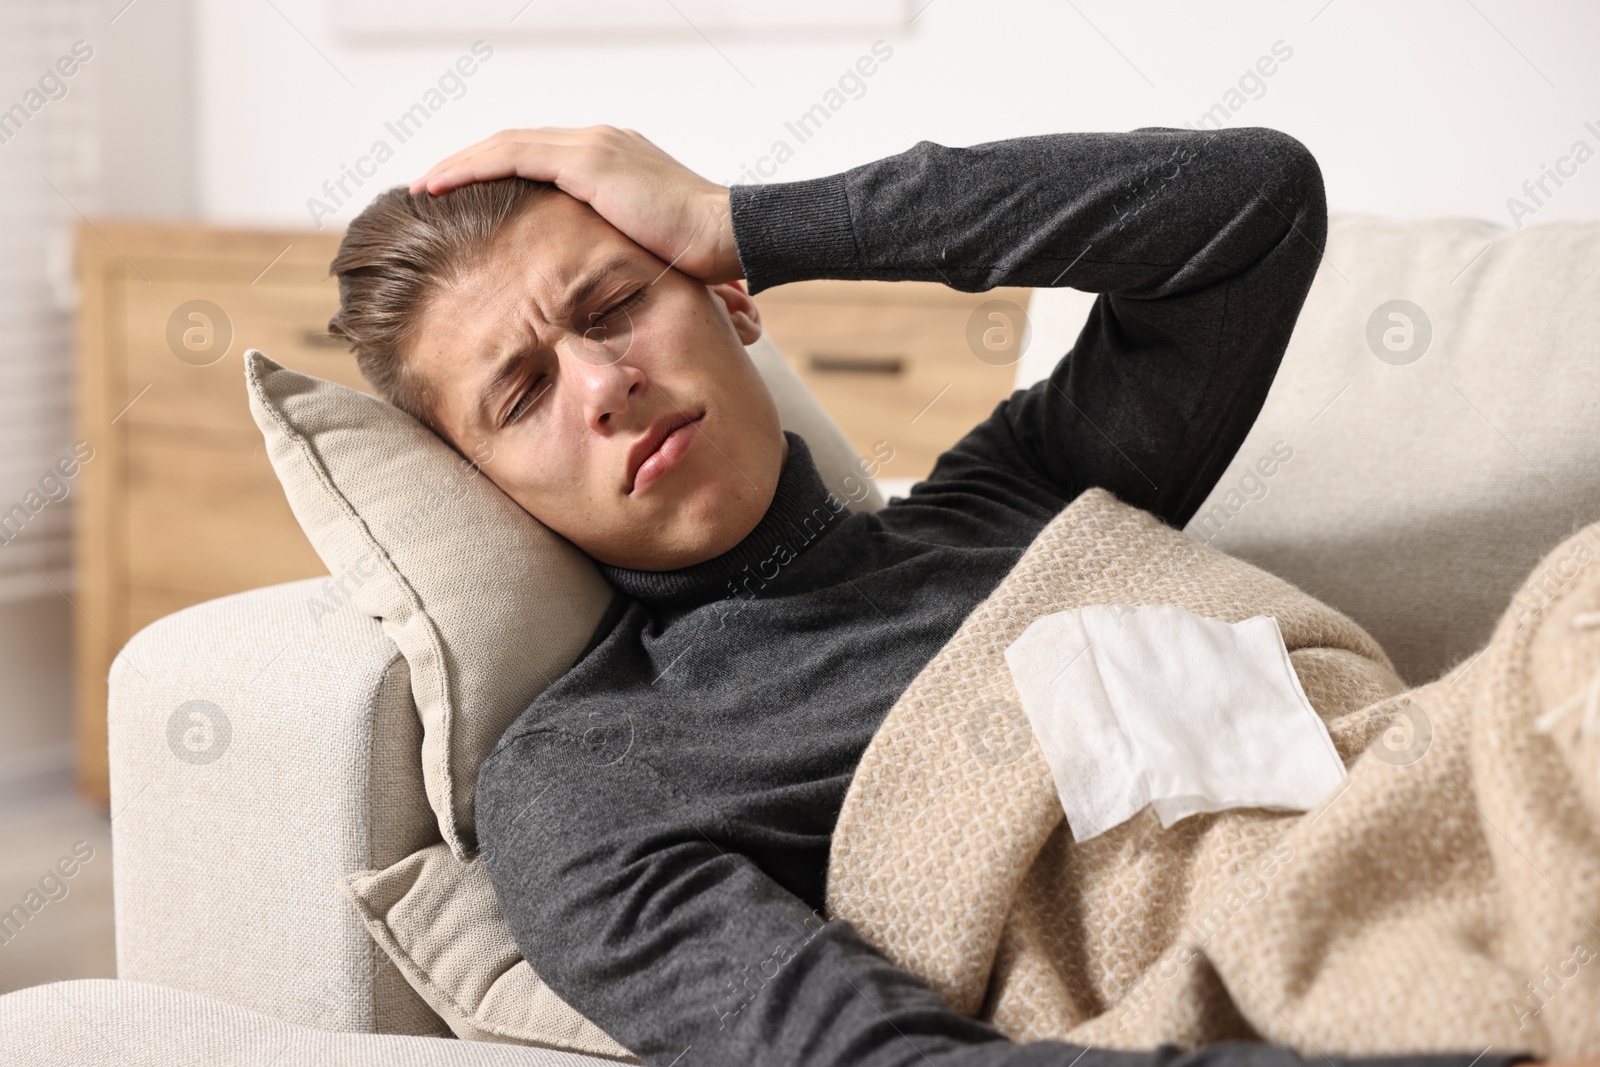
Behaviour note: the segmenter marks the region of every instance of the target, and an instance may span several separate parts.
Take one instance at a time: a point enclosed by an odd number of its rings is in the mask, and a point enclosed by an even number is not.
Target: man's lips
[[[643,490],[677,464],[690,447],[699,431],[699,424],[704,416],[703,412],[693,415],[679,412],[658,419],[629,449],[627,456],[627,492],[631,495]]]

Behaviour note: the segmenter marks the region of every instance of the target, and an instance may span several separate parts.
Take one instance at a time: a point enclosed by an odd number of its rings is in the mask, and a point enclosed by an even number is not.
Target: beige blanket
[[[892,960],[926,980],[958,1010],[987,1020],[1017,1041],[1048,1037],[1122,1049],[1254,1038],[1292,1046],[1307,1055],[1492,1049],[1564,1056],[1600,1053],[1600,573],[1600,523],[1575,533],[1532,573],[1484,651],[1436,682],[1406,692],[1383,650],[1353,621],[1268,572],[1213,550],[1098,488],[1085,493],[1056,518],[893,707],[859,765],[835,833],[828,892],[832,914],[849,920]],[[1295,669],[1351,774],[1320,809],[1301,815],[1246,809],[1189,818],[1163,830],[1151,810],[1082,846],[1072,841],[1054,785],[1020,707],[1002,652],[1036,616],[1097,603],[1173,603],[1220,620],[1276,615]]]

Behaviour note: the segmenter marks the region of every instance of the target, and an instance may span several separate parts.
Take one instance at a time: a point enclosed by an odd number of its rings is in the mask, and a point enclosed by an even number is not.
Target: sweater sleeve
[[[483,767],[476,790],[479,831],[495,895],[525,959],[565,1001],[650,1065],[839,1067],[1032,1067],[1344,1067],[1341,1058],[1305,1060],[1288,1048],[1238,1042],[1185,1053],[1170,1045],[1144,1053],[1087,1048],[1057,1042],[1013,1043],[987,1025],[952,1011],[926,984],[892,965],[845,922],[818,915],[744,856],[719,844],[726,832],[715,807],[669,780],[629,741],[538,728],[508,736]],[[1369,1061],[1376,1067],[1471,1067],[1472,1054]],[[1476,1059],[1476,1067],[1504,1067],[1515,1057],[1495,1054]]]
[[[1273,130],[1246,128],[1215,131],[1148,129],[1125,133],[1071,133],[1023,137],[959,149],[922,141],[902,153],[831,176],[798,182],[732,187],[730,197],[736,243],[751,292],[810,278],[937,281],[966,292],[1001,286],[1070,287],[1100,294],[1077,341],[1046,380],[1015,394],[944,455],[907,504],[938,504],[940,495],[996,484],[1046,515],[1095,485],[1180,527],[1192,517],[1241,444],[1263,403],[1320,258],[1327,227],[1324,193],[1317,162],[1297,140]]]

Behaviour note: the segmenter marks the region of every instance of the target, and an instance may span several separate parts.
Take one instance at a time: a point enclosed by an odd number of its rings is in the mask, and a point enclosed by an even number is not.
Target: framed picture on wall
[[[440,34],[513,37],[523,41],[539,38],[585,40],[622,37],[664,41],[714,33],[724,36],[792,38],[796,35],[822,37],[903,29],[915,15],[911,0],[749,0],[460,0],[451,4],[429,0],[330,0],[334,29],[348,39],[404,43],[434,39]]]

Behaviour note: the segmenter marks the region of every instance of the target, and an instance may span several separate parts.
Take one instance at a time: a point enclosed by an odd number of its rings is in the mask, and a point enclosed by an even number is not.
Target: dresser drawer
[[[1000,313],[1015,321],[1025,309],[1030,289],[999,289],[980,294],[964,294],[930,283],[819,282],[789,284],[757,296],[763,325],[802,380],[837,421],[861,456],[881,455],[880,441],[892,447],[894,457],[877,474],[889,478],[922,478],[930,472],[938,456],[989,415],[1012,390],[1016,367],[1001,356],[979,359],[972,341],[973,333],[994,328],[985,305],[1002,300],[1016,311]],[[982,329],[974,331],[975,314]]]
[[[139,398],[121,419],[136,429],[182,428],[203,433],[244,434],[260,441],[249,411],[242,366],[243,351],[255,347],[287,367],[370,393],[343,341],[326,334],[326,322],[337,309],[337,289],[328,279],[298,278],[287,270],[274,281],[255,284],[192,280],[125,281],[126,333],[124,379],[131,398]],[[226,353],[214,358],[202,348],[198,352],[184,346],[184,333],[198,341],[220,342],[224,329],[232,339]]]
[[[134,429],[128,433],[126,446],[125,577],[130,586],[187,593],[196,602],[249,589],[327,573],[296,522],[257,433],[254,446]]]

